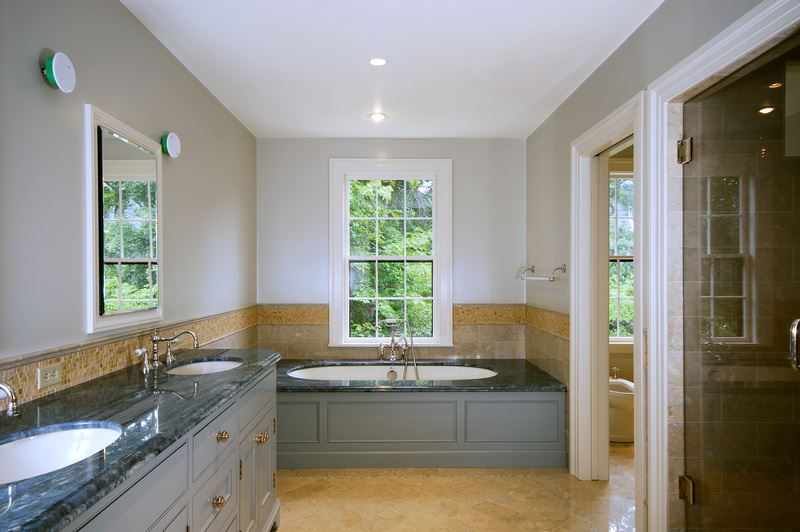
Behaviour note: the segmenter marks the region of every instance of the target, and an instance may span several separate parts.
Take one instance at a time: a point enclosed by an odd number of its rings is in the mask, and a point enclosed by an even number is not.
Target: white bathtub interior
[[[390,365],[318,366],[297,369],[288,372],[289,377],[311,380],[342,381],[357,380],[403,380],[404,365]],[[496,376],[497,372],[483,368],[464,366],[432,365],[418,365],[419,375],[419,380],[430,381],[446,381],[484,379]],[[410,381],[417,380],[413,365],[409,364],[406,371],[405,380]],[[394,378],[390,375],[391,371],[395,374]]]

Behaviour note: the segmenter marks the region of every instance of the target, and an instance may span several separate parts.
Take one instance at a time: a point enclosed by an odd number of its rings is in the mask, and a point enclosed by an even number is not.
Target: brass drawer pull
[[[218,443],[225,443],[229,441],[230,436],[228,432],[223,430],[224,431],[219,431],[215,434],[215,438]]]
[[[256,435],[254,439],[257,445],[262,445],[269,441],[269,433],[267,432],[261,432]]]
[[[211,501],[212,507],[216,510],[221,510],[224,506],[226,504],[226,500],[224,496],[214,496]]]

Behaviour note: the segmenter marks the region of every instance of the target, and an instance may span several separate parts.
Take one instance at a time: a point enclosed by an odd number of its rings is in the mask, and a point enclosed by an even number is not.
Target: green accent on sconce
[[[181,150],[181,146],[180,139],[176,133],[172,132],[168,132],[161,137],[161,142],[162,152],[173,159],[179,157]]]
[[[53,66],[53,62],[54,56],[50,56],[45,59],[45,77],[48,83],[53,87],[57,88],[57,84],[56,80]]]

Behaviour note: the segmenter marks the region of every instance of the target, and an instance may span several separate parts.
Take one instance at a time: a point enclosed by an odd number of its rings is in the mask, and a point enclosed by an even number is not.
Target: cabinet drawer
[[[197,532],[209,530],[224,530],[224,526],[236,513],[237,506],[238,462],[236,452],[231,452],[217,471],[194,494],[192,500],[192,530]],[[224,503],[221,507],[213,505],[216,497],[221,497]]]
[[[273,369],[268,375],[245,394],[239,402],[240,406],[238,417],[238,423],[239,431],[245,430],[251,422],[266,411],[269,402],[274,399],[276,387],[275,373]]]
[[[193,479],[197,479],[205,470],[228,450],[233,448],[237,438],[235,409],[228,409],[195,434],[193,438]]]
[[[184,445],[136,483],[133,487],[126,492],[85,526],[82,530],[91,531],[128,530],[133,522],[143,530],[148,528],[188,489],[188,447]]]

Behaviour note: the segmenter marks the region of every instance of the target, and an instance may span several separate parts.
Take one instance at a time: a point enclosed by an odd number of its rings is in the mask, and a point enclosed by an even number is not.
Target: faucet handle
[[[148,348],[139,348],[134,351],[134,356],[143,358],[143,363],[142,372],[146,375],[151,371],[152,367],[150,360],[148,356]]]

